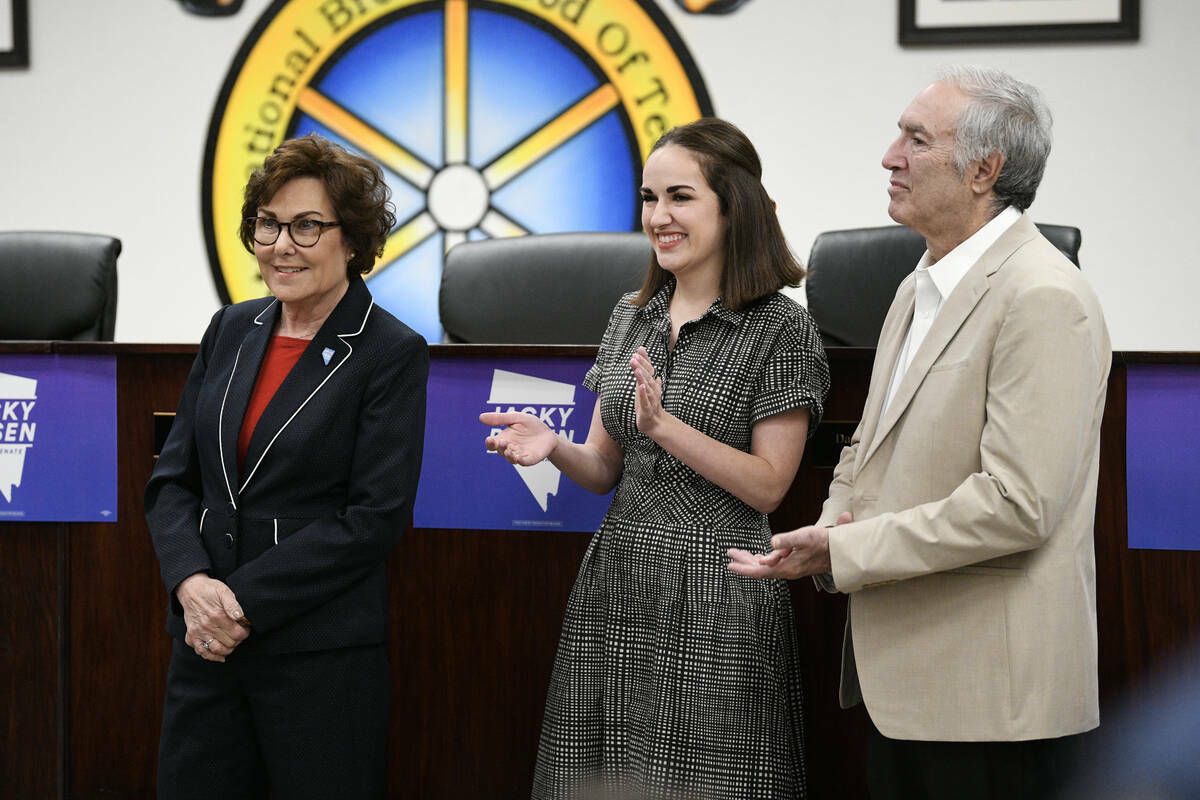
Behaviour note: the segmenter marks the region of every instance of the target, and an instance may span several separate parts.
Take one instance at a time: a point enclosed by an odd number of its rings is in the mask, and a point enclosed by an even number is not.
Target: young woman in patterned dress
[[[753,146],[737,127],[712,117],[673,129],[657,142],[643,169],[642,223],[654,251],[643,288],[618,302],[585,385],[600,395],[585,443],[569,443],[529,414],[482,414],[485,426],[508,426],[486,443],[513,463],[527,465],[547,459],[579,485],[602,494],[617,486],[610,509],[589,546],[569,601],[548,696],[533,790],[533,798],[619,796],[643,798],[801,798],[805,792],[804,747],[796,634],[786,582],[754,582],[726,570],[728,548],[769,551],[767,513],[776,508],[793,481],[808,433],[817,425],[828,386],[828,369],[817,329],[805,310],[776,290],[799,282],[804,272],[790,252],[761,179],[761,164]]]

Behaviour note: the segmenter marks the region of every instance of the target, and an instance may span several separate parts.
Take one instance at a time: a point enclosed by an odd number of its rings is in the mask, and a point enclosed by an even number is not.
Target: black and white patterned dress
[[[707,435],[748,453],[753,425],[761,419],[799,407],[811,409],[810,431],[816,427],[829,384],[828,367],[816,327],[803,307],[776,293],[739,312],[716,301],[700,319],[683,325],[675,349],[669,350],[669,304],[674,285],[671,281],[641,309],[631,306],[629,294],[617,304],[585,385],[598,393],[604,428],[624,452],[623,472],[610,509],[587,550],[569,601],[549,690],[532,794],[535,799],[615,796],[645,798],[802,798],[805,793],[804,743],[796,633],[787,582],[746,579],[727,570],[726,550],[731,546],[764,553],[771,534],[765,516],[693,471],[636,429],[635,382],[628,363],[636,348],[643,345],[664,382],[663,409]]]

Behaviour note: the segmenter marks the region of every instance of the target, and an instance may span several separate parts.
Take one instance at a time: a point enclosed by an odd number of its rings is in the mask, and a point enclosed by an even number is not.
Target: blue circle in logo
[[[327,60],[311,87],[359,124],[402,152],[409,168],[384,168],[399,222],[383,258],[367,279],[377,302],[435,343],[443,338],[437,307],[444,253],[456,242],[497,236],[574,231],[627,231],[639,228],[636,186],[640,158],[628,118],[619,103],[548,147],[531,144],[538,134],[565,119],[574,106],[607,82],[597,65],[565,35],[528,14],[507,7],[469,8],[460,45],[466,50],[463,86],[447,86],[447,58],[463,58],[462,52],[447,52],[447,16],[441,4],[415,6],[384,17],[352,38]],[[350,135],[342,136],[305,111],[298,110],[288,130],[293,137],[316,132],[370,158],[372,154]],[[450,195],[454,214],[439,212],[432,179],[451,165],[457,165],[456,179],[479,191]],[[459,124],[449,107],[457,93],[465,91],[465,114]],[[447,219],[478,220],[467,228]]]

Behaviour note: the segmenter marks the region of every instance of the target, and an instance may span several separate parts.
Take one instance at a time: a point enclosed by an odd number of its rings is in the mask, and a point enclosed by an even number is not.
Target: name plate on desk
[[[842,450],[850,445],[852,436],[858,425],[858,421],[822,420],[807,445],[805,454],[810,465],[817,468],[835,468],[840,459]]]
[[[0,521],[117,521],[116,361],[113,355],[0,354]]]
[[[511,466],[503,457],[486,450],[484,440],[492,431],[477,421],[480,413],[491,411],[521,411],[536,415],[559,435],[575,442],[586,441],[596,397],[580,383],[593,361],[592,357],[514,358],[435,356],[431,363],[422,472],[414,512],[414,526],[421,528],[502,530],[596,531],[609,505],[612,495],[597,495],[582,489],[547,461],[528,467]]]

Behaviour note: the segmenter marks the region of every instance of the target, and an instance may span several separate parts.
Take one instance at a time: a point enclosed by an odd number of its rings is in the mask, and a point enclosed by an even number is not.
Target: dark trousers
[[[868,733],[867,760],[867,781],[871,800],[991,800],[1047,800],[1056,797],[1073,775],[1080,753],[1082,740],[1080,735],[1038,740],[990,742],[947,742],[886,739],[871,722]]]
[[[278,655],[232,654],[225,664],[205,661],[176,639],[169,669],[159,756],[158,797],[164,800],[191,798],[295,799],[344,797],[365,798],[383,797],[386,791],[387,749],[391,684],[386,645]]]

